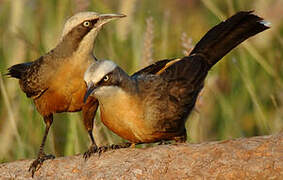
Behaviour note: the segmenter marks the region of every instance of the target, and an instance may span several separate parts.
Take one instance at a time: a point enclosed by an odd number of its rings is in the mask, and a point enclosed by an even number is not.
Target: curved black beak
[[[92,93],[96,88],[96,87],[91,81],[89,84],[88,82],[87,89],[87,90],[84,97],[84,103],[86,103],[87,99]]]

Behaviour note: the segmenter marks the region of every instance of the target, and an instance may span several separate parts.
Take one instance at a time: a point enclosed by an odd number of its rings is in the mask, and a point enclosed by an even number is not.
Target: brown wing
[[[170,103],[177,105],[176,109],[175,109],[182,118],[185,118],[193,107],[197,98],[198,94],[203,87],[205,78],[207,75],[209,68],[207,63],[202,56],[190,56],[189,57],[185,57],[180,60],[175,62],[162,71],[161,71],[159,75],[166,83],[168,93],[170,101]],[[179,112],[178,107],[180,110]]]
[[[185,57],[177,61],[172,61],[171,63],[167,63],[167,64],[166,68],[164,68],[157,73],[159,75],[167,81],[185,81],[187,85],[188,84],[191,84],[195,86],[201,83],[204,79],[207,74],[209,67],[206,61],[202,56],[194,55],[195,56],[191,56]]]
[[[48,89],[47,82],[46,84],[47,78],[42,78],[42,74],[44,74],[44,71],[42,71],[42,67],[45,65],[43,56],[42,58],[41,56],[40,58],[33,62],[25,71],[22,75],[20,81],[20,86],[22,90],[26,93],[27,97],[31,97],[34,99],[38,97]]]
[[[144,68],[137,72],[132,75],[132,77],[137,77],[143,75],[160,75],[160,77],[164,78],[171,81],[178,80],[184,80],[188,83],[191,83],[193,81],[198,82],[198,78],[201,80],[205,77],[209,68],[206,61],[204,56],[200,55],[192,55],[194,56],[190,56],[182,58],[166,60],[157,61],[157,62]]]

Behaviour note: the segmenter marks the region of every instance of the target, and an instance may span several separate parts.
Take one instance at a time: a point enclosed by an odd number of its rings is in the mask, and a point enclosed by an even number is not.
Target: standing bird
[[[269,28],[269,23],[249,11],[247,12],[239,12],[209,30],[197,44],[189,55],[180,59],[165,60],[159,61],[137,72],[130,76],[114,63],[107,60],[100,61],[96,64],[90,66],[84,76],[88,89],[85,97],[85,101],[90,96],[98,99],[100,108],[102,122],[111,130],[118,135],[134,144],[137,143],[150,143],[165,140],[175,140],[183,143],[186,139],[185,122],[187,118],[194,106],[199,93],[204,85],[204,81],[211,67],[215,64],[232,49],[248,38]]]
[[[93,55],[94,41],[98,33],[103,25],[114,19],[125,17],[125,15],[117,14],[100,14],[93,12],[81,12],[73,16],[66,21],[60,40],[56,47],[40,58],[32,62],[17,64],[9,68],[7,75],[19,79],[19,83],[22,90],[26,93],[27,97],[32,98],[39,113],[43,116],[46,127],[44,135],[39,151],[37,159],[32,163],[29,169],[33,176],[35,172],[42,164],[45,160],[54,158],[54,155],[46,155],[44,152],[44,147],[48,132],[53,120],[53,114],[63,112],[72,112],[83,111],[83,122],[85,127],[89,134],[92,144],[90,150],[97,147],[92,134],[93,125],[93,121],[98,105],[98,101],[94,98],[90,98],[85,104],[83,101],[87,88],[83,78],[85,71],[91,64],[96,62],[95,56]]]

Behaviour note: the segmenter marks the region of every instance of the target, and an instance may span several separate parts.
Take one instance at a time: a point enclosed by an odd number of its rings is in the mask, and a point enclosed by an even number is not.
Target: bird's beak
[[[88,98],[96,88],[96,87],[91,81],[89,84],[88,82],[87,89],[87,90],[84,97],[84,102],[85,104]]]
[[[110,21],[114,20],[114,19],[126,17],[126,15],[122,14],[101,14],[100,16],[99,14],[100,25],[102,25],[108,23]]]

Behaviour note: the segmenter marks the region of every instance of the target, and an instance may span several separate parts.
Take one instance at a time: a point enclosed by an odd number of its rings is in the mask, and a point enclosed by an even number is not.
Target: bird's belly
[[[71,112],[80,111],[84,105],[83,98],[85,94],[86,90],[86,85],[83,78],[85,72],[89,65],[93,62],[91,57],[88,59],[82,59],[79,57],[70,56],[70,59],[60,59],[60,63],[55,67],[50,68],[49,71],[51,71],[50,76],[47,81],[48,89],[39,97],[34,100],[38,111],[43,115],[48,115],[53,113],[66,112]]]
[[[112,106],[112,109],[110,110],[101,106],[100,105],[101,117],[101,121],[112,131],[121,137],[134,143],[149,143],[156,142],[162,140],[169,140],[174,139],[174,137],[179,135],[177,133],[167,132],[158,132],[158,130],[153,127],[146,124],[140,113],[132,108],[135,108],[132,106],[126,108],[124,104],[119,106]]]
[[[47,89],[45,93],[37,99],[35,99],[35,102],[37,106],[38,111],[43,115],[49,114],[51,113],[68,112],[72,112],[79,111],[81,110],[83,105],[84,105],[83,98],[85,94],[86,90],[86,86],[84,82],[82,75],[81,77],[77,77],[69,78],[65,77],[60,79],[55,79],[51,86]]]
[[[152,138],[152,128],[147,126],[144,119],[143,110],[142,106],[138,102],[137,98],[131,98],[122,94],[118,94],[120,95],[113,96],[108,100],[101,102],[100,100],[101,121],[112,131],[121,137],[128,140],[133,143],[144,142],[152,142],[156,140]]]
[[[35,103],[38,111],[43,115],[47,115],[51,113],[70,112],[74,112],[79,111],[81,110],[83,105],[84,105],[83,101],[83,97],[87,89],[83,86],[77,86],[78,89],[74,92],[66,91],[66,89],[59,89],[55,90],[49,89],[40,97],[37,99],[35,99]]]
[[[120,102],[116,103],[113,102],[111,106],[105,106],[102,104],[100,104],[101,117],[101,121],[112,131],[123,138],[128,140],[132,142],[140,142],[142,138],[139,138],[139,131],[141,131],[146,128],[144,128],[142,117],[141,117],[139,112],[136,111],[136,108],[130,107],[126,107],[125,104],[119,103]]]
[[[83,80],[78,80],[78,83],[72,87],[76,87],[76,89],[72,89],[72,91],[70,93],[71,98],[69,102],[68,112],[72,112],[81,110],[81,109],[84,104],[83,99],[86,92],[86,86]]]

